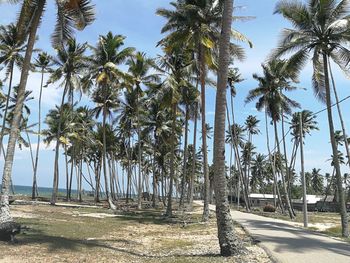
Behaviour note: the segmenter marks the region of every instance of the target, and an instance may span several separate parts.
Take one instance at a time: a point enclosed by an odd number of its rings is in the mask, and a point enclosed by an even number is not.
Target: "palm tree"
[[[313,190],[315,194],[322,194],[324,189],[323,182],[323,177],[320,173],[321,169],[319,169],[313,168],[311,174],[311,185]]]
[[[238,244],[234,232],[233,223],[227,198],[227,189],[225,159],[225,134],[226,112],[226,88],[228,72],[228,68],[230,61],[230,41],[233,7],[233,1],[231,0],[224,1],[224,6],[221,35],[219,45],[219,61],[216,102],[215,117],[214,140],[214,185],[216,205],[216,210],[218,233],[221,255],[226,256],[230,256],[236,254],[238,251]]]
[[[142,113],[144,111],[143,104],[140,103],[143,96],[143,91],[141,85],[148,86],[155,83],[159,81],[159,75],[150,73],[150,69],[155,68],[154,60],[147,58],[145,53],[137,52],[134,57],[132,57],[126,62],[129,67],[128,72],[131,78],[130,85],[131,85],[131,89],[135,89],[137,96],[135,114],[136,114],[137,124],[138,148],[138,205],[138,209],[141,209],[142,193],[142,177],[141,173],[142,169],[142,164],[141,135],[141,121],[140,112]]]
[[[217,53],[217,49],[216,45],[220,37],[220,29],[223,11],[223,2],[214,0],[198,1],[188,0],[184,0],[176,3],[172,2],[171,4],[176,10],[158,9],[157,14],[166,18],[167,22],[162,29],[162,33],[171,33],[160,42],[166,42],[172,47],[176,48],[186,46],[188,50],[192,50],[196,58],[199,71],[199,76],[201,88],[201,92],[202,134],[203,165],[204,181],[205,180],[203,221],[209,221],[209,179],[207,153],[206,123],[205,112],[206,105],[205,96],[206,79],[208,68],[216,70],[215,53]],[[229,43],[230,47],[230,55],[243,59],[243,50],[235,44]],[[243,35],[233,29],[231,36],[237,39],[248,42],[251,45],[250,41],[246,39]]]
[[[343,69],[346,71],[345,67],[348,63],[350,56],[350,52],[346,47],[349,37],[348,35],[349,29],[348,23],[342,22],[347,20],[347,12],[349,5],[349,1],[334,1],[330,0],[320,1],[309,0],[307,4],[294,1],[281,1],[277,4],[275,12],[292,22],[294,29],[286,29],[280,42],[279,46],[272,54],[273,57],[280,57],[292,52],[291,59],[296,68],[301,69],[312,52],[313,74],[313,86],[316,97],[326,103],[330,137],[339,194],[340,209],[342,229],[342,236],[349,237],[348,223],[344,192],[342,184],[342,178],[337,151],[338,151],[334,136],[334,128],[331,104],[331,93],[329,79],[329,69],[328,62],[331,59]]]
[[[246,184],[249,185],[250,179],[250,168],[252,157],[252,151],[251,146],[253,146],[252,142],[253,138],[253,135],[256,135],[260,133],[260,131],[258,127],[258,123],[261,121],[256,118],[256,116],[249,115],[246,120],[245,123],[245,130],[246,130],[248,134],[247,133],[248,140],[245,147],[247,151],[248,155],[246,159],[245,167],[244,170],[245,174],[245,178],[247,182]],[[248,189],[247,188],[249,194],[249,187]]]
[[[115,35],[111,32],[109,32],[104,36],[100,36],[99,41],[96,47],[92,47],[93,54],[90,60],[89,71],[83,81],[86,87],[91,87],[94,83],[96,86],[95,95],[95,102],[102,107],[98,107],[102,112],[102,124],[104,128],[106,126],[108,113],[111,108],[109,107],[116,103],[115,99],[115,93],[122,89],[120,83],[125,76],[116,66],[126,61],[130,57],[134,50],[135,49],[129,47],[122,49],[125,37],[120,35]],[[102,165],[105,182],[107,198],[109,205],[111,209],[116,209],[115,205],[113,204],[108,191],[108,180],[106,158],[106,141],[104,135],[102,158]]]
[[[185,107],[185,125],[184,130],[185,128],[184,134],[185,132],[184,139],[183,169],[182,173],[183,175],[181,179],[181,189],[180,202],[180,206],[181,208],[184,204],[184,198],[185,184],[187,172],[188,147],[188,132],[189,120],[192,119],[192,120],[196,118],[196,114],[199,97],[199,93],[197,89],[197,87],[191,86],[185,86],[182,91],[182,103]]]
[[[37,172],[38,168],[39,152],[40,148],[41,132],[41,110],[42,94],[44,82],[44,77],[45,73],[49,73],[51,71],[50,67],[52,66],[51,60],[51,56],[45,52],[41,52],[38,56],[35,61],[34,65],[41,74],[41,79],[39,96],[38,107],[38,122],[37,139],[37,143],[35,159],[34,164],[33,178],[32,193],[32,197],[33,201],[36,198],[37,194]]]
[[[69,102],[74,107],[74,91],[81,91],[82,87],[81,84],[83,71],[86,66],[86,57],[84,56],[87,46],[86,44],[78,44],[75,39],[69,39],[65,46],[60,46],[57,52],[57,57],[52,58],[53,63],[58,67],[52,72],[49,81],[48,79],[48,84],[54,83],[58,81],[62,81],[60,86],[64,87],[63,93],[61,99],[60,110],[64,110],[62,106],[65,103],[66,97],[68,94]],[[50,203],[54,205],[56,203],[58,187],[59,175],[59,151],[60,141],[58,140],[57,139],[55,149],[54,169],[53,190]],[[58,128],[57,133],[60,134],[60,123],[58,123]],[[57,137],[59,139],[58,134]]]
[[[257,99],[256,108],[260,111],[264,109],[266,113],[272,120],[274,128],[275,140],[275,145],[277,145],[277,153],[280,154],[280,144],[278,134],[277,122],[279,122],[284,114],[291,114],[293,108],[300,107],[299,103],[287,97],[282,91],[292,91],[297,88],[291,85],[291,81],[295,81],[295,70],[292,66],[294,65],[290,61],[280,60],[273,60],[262,66],[264,76],[261,77],[256,74],[252,77],[259,82],[259,86],[257,88],[250,90],[245,101],[247,103],[248,103]],[[294,218],[294,214],[292,210],[289,195],[282,170],[281,169],[283,187],[286,198],[286,203],[290,218]],[[275,163],[276,159],[272,162]],[[276,184],[277,189],[278,191],[278,186]],[[270,157],[271,153],[269,153]]]
[[[16,66],[20,68],[23,60],[22,52],[23,53],[25,49],[24,41],[18,41],[18,31],[16,25],[11,24],[7,26],[0,26],[0,64],[3,64],[6,69],[6,78],[9,78],[8,91],[6,97],[6,102],[4,108],[4,112],[3,116],[2,127],[0,135],[0,150],[3,146],[3,141],[5,124],[6,122],[9,103],[12,90],[13,76],[14,70]],[[1,155],[2,150],[1,149],[0,154]]]
[[[188,81],[190,61],[189,54],[185,51],[177,50],[171,54],[167,54],[162,58],[160,58],[160,65],[163,70],[163,73],[166,74],[166,78],[162,84],[162,88],[157,96],[163,101],[163,105],[171,109],[172,131],[171,135],[170,164],[170,177],[166,215],[170,217],[172,216],[172,207],[173,187],[175,175],[175,162],[176,148],[178,144],[178,139],[176,131],[178,112],[178,107],[181,100],[181,92],[184,87],[189,86],[191,87],[191,83]]]
[[[1,215],[0,220],[1,224],[4,222],[12,222],[13,220],[10,214],[8,195],[12,172],[12,168],[16,143],[18,136],[18,132],[28,77],[31,66],[31,59],[36,38],[37,30],[44,12],[46,0],[40,0],[36,1],[23,1],[17,25],[18,31],[18,40],[22,41],[28,34],[28,38],[25,55],[23,62],[18,94],[18,100],[15,108],[13,112],[14,116],[11,123],[11,131],[9,137],[3,173],[0,206]],[[53,37],[53,41],[55,45],[63,42],[72,36],[74,27],[81,30],[94,21],[94,9],[90,0],[70,0],[60,1],[56,0],[58,13],[56,28]]]
[[[266,156],[262,154],[258,153],[252,160],[251,171],[251,176],[250,185],[253,192],[255,192],[258,190],[258,186],[260,186],[260,190],[267,173],[267,169]]]

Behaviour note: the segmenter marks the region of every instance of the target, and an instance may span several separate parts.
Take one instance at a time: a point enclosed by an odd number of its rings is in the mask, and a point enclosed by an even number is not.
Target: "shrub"
[[[276,210],[276,209],[273,205],[267,204],[269,205],[264,206],[263,211],[266,212],[275,212]]]

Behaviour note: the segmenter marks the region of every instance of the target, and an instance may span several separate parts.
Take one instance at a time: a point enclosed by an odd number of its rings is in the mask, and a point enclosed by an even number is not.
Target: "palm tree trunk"
[[[138,86],[136,87],[137,91],[136,90],[137,98],[136,113],[137,117],[137,125],[138,143],[138,209],[141,209],[142,207],[142,176],[141,169],[142,171],[142,166],[141,161],[142,163],[141,140],[141,130],[140,125],[139,106],[139,96],[138,92],[139,88]]]
[[[106,163],[107,153],[106,146],[107,148],[106,141],[106,122],[107,114],[106,103],[106,99],[105,100],[104,98],[103,115],[103,145],[102,158],[102,162],[104,177],[105,186],[105,190],[107,201],[109,205],[109,208],[113,210],[116,210],[116,206],[113,203],[110,196],[108,184],[107,164]],[[105,94],[105,99],[106,97],[106,95]],[[105,86],[104,89],[105,91]]]
[[[294,217],[294,214],[291,208],[291,205],[288,192],[287,189],[284,175],[283,171],[283,167],[281,167],[281,175],[283,190],[285,195],[285,199],[288,212],[291,219],[295,218]],[[280,157],[281,155],[279,138],[278,135],[277,124],[276,120],[273,120],[274,124],[275,139],[277,144],[277,150]],[[284,134],[281,135],[284,137]],[[287,160],[286,163],[287,165]],[[283,116],[283,113],[282,114]],[[283,120],[282,121],[283,123]],[[286,159],[286,156],[285,157]],[[286,168],[287,170],[287,167]]]
[[[194,209],[193,208],[194,187],[195,180],[196,166],[196,151],[197,137],[197,133],[198,115],[198,104],[196,101],[195,110],[193,137],[193,151],[192,168],[190,181],[189,202],[190,210]]]
[[[288,164],[287,152],[285,136],[284,121],[284,115],[282,111],[281,117],[282,137],[284,154],[285,164],[286,173],[284,181],[284,186],[282,187],[286,188],[283,190],[285,191],[288,204],[287,205],[289,206],[293,216],[294,219],[296,215],[293,209],[291,197],[289,190],[289,186],[290,170]],[[283,174],[282,175],[283,177]],[[289,209],[288,210],[289,212]]]
[[[0,208],[0,228],[3,223],[14,221],[12,217],[11,217],[9,205],[9,193],[12,171],[14,157],[17,139],[19,134],[19,128],[20,122],[22,115],[22,110],[25,98],[25,92],[30,68],[30,64],[34,45],[35,43],[37,30],[39,26],[41,17],[43,12],[46,1],[44,0],[37,0],[37,7],[33,16],[32,24],[30,28],[28,43],[23,63],[19,87],[18,92],[18,99],[15,107],[13,113],[13,118],[11,124],[11,128],[8,141],[7,150],[3,172],[1,191]]]
[[[187,161],[188,135],[188,131],[189,113],[189,107],[186,103],[185,116],[185,127],[184,146],[183,165],[183,174],[181,180],[181,186],[180,205],[180,209],[183,208],[184,202],[184,195],[185,183],[187,172]]]
[[[226,113],[227,102],[226,101],[226,87],[228,71],[228,67],[230,60],[230,36],[232,20],[233,6],[233,0],[226,0],[224,3],[224,10],[222,22],[222,28],[219,46],[219,58],[218,81],[216,100],[214,139],[214,184],[216,207],[216,211],[218,234],[221,256],[231,256],[235,254],[239,251],[239,244],[234,232],[233,223],[230,212],[230,208],[227,198],[227,189],[225,159],[225,135]]]
[[[325,78],[325,82],[326,98],[328,118],[330,137],[332,147],[333,159],[334,167],[336,171],[337,184],[339,195],[339,202],[341,219],[342,231],[342,237],[349,237],[348,220],[346,206],[344,192],[342,182],[342,178],[338,156],[338,151],[337,146],[334,135],[334,129],[332,113],[331,102],[331,95],[329,81],[328,63],[328,59],[327,55],[323,52],[323,62]]]
[[[176,126],[177,110],[177,106],[175,103],[172,107],[172,119],[173,117],[172,124],[172,142],[171,146],[170,165],[170,178],[168,194],[168,200],[167,205],[166,216],[171,217],[172,215],[172,204],[173,188],[175,172],[175,146],[177,142],[176,141]]]
[[[202,106],[201,111],[202,137],[202,141],[203,163],[204,185],[204,203],[202,220],[206,223],[209,219],[209,191],[210,186],[208,169],[207,150],[207,143],[206,120],[206,97],[205,93],[206,93],[205,87],[206,77],[206,65],[203,45],[201,43],[200,48],[199,60],[200,66],[200,72],[201,94],[201,100]]]
[[[329,71],[332,83],[333,90],[336,101],[337,109],[342,129],[344,145],[347,154],[348,164],[350,168],[350,155],[349,144],[347,138],[346,130],[345,128],[345,124],[343,119],[341,110],[339,102],[339,98],[337,92],[335,84],[335,82],[332,71],[330,61],[328,61]]]
[[[41,76],[41,81],[39,97],[38,108],[38,126],[37,143],[35,159],[34,166],[33,178],[32,193],[32,197],[33,201],[36,197],[37,181],[37,176],[38,164],[40,147],[41,131],[41,107],[42,95],[44,76],[44,69],[42,69]]]
[[[157,180],[156,167],[156,148],[157,147],[153,146],[153,158],[152,163],[153,169],[153,183],[152,181],[153,188],[153,192],[152,207],[155,208],[158,206],[158,190],[157,186],[158,184]]]
[[[58,165],[59,157],[60,138],[61,134],[62,122],[63,107],[67,91],[68,91],[68,86],[69,82],[67,80],[63,93],[59,112],[59,116],[60,116],[57,130],[56,139],[55,153],[54,166],[54,172],[53,187],[51,199],[50,201],[51,205],[55,205],[57,198],[58,187],[59,181],[59,163]]]
[[[277,207],[276,196],[277,182],[275,166],[274,160],[273,160],[270,148],[269,135],[268,123],[268,119],[266,109],[265,110],[265,119],[266,133],[267,145],[269,160],[271,165],[273,177],[274,184],[273,189],[274,204],[275,208]]]
[[[299,138],[300,136],[300,150],[301,170],[302,181],[303,195],[303,223],[305,228],[309,227],[308,226],[307,204],[307,196],[306,189],[307,189],[306,185],[304,167],[304,161],[303,142],[303,125],[302,120],[303,120],[302,116],[302,112],[300,112],[300,125],[299,129],[300,133]]]

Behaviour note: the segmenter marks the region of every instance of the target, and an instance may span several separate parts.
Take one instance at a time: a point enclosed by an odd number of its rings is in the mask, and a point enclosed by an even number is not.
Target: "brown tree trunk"
[[[25,92],[30,68],[30,64],[34,45],[35,43],[37,30],[39,26],[41,17],[43,12],[46,1],[44,0],[38,0],[37,5],[33,18],[29,35],[27,48],[24,59],[23,64],[18,92],[18,99],[15,107],[13,113],[13,118],[11,122],[11,129],[8,142],[3,173],[1,190],[0,209],[0,226],[4,223],[13,221],[13,218],[11,217],[9,205],[9,192],[12,173],[12,169],[16,145],[17,139],[19,134],[19,130],[20,122],[22,115],[22,110],[25,98]]]
[[[334,166],[336,173],[337,184],[339,196],[339,202],[341,219],[342,231],[342,237],[349,237],[348,220],[344,192],[342,182],[342,178],[338,156],[338,151],[337,146],[334,135],[334,129],[332,113],[331,102],[331,95],[329,81],[328,63],[328,59],[327,55],[323,52],[323,61],[325,80],[325,85],[326,97],[327,109],[330,138],[332,147],[333,159]]]
[[[172,203],[173,191],[173,187],[175,172],[175,155],[176,135],[176,124],[177,106],[175,103],[172,107],[172,119],[173,117],[172,124],[172,141],[170,159],[170,178],[168,194],[168,199],[166,212],[166,216],[171,217],[172,215]]]
[[[182,209],[184,205],[184,200],[185,184],[187,172],[187,157],[188,139],[188,131],[189,113],[189,109],[188,105],[186,105],[185,114],[185,126],[184,145],[183,166],[183,174],[181,180],[181,187],[180,192],[181,190],[180,199],[180,209]]]
[[[230,61],[230,36],[232,20],[233,6],[233,0],[226,0],[224,4],[224,11],[222,23],[222,28],[219,47],[219,58],[218,81],[216,100],[214,139],[214,172],[216,211],[217,222],[219,243],[222,256],[231,256],[237,253],[239,249],[238,241],[235,235],[227,197],[227,187],[225,165],[225,133],[226,111],[226,87],[229,63]]]
[[[283,167],[281,167],[281,176],[283,189],[285,196],[286,204],[289,215],[292,220],[294,218],[294,214],[291,208],[291,202],[290,204],[289,194],[287,190],[285,179],[283,171]],[[275,119],[273,122],[274,124],[275,138],[277,146],[277,150],[280,157],[281,155],[279,138],[278,137],[277,123]],[[284,134],[281,135],[284,137]],[[285,157],[286,159],[286,156]],[[286,163],[287,165],[287,162]],[[286,168],[287,170],[287,167]]]
[[[206,93],[205,87],[206,77],[206,63],[205,58],[204,49],[203,45],[200,45],[199,64],[200,62],[200,72],[201,94],[201,108],[202,140],[203,167],[204,181],[204,203],[202,220],[206,223],[209,219],[209,191],[210,186],[208,169],[207,150],[207,143],[206,120],[206,115],[205,117],[206,109],[206,97],[205,93]]]

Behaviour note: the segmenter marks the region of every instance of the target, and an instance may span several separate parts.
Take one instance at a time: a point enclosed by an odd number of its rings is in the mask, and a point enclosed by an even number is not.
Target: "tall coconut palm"
[[[178,142],[177,134],[176,132],[178,112],[178,107],[181,100],[181,92],[184,87],[193,85],[188,81],[190,73],[191,58],[186,50],[181,50],[179,49],[174,52],[165,55],[164,57],[160,58],[160,66],[163,70],[163,72],[166,76],[161,89],[158,95],[159,98],[162,98],[163,105],[171,109],[172,121],[171,149],[170,154],[170,177],[166,215],[170,217],[172,216],[172,206],[173,190],[173,186],[175,175],[175,159],[176,149]]]
[[[140,103],[143,96],[143,92],[142,85],[147,86],[159,81],[159,76],[150,72],[155,66],[154,60],[147,58],[145,53],[137,52],[134,57],[131,57],[127,62],[128,67],[129,65],[128,73],[132,79],[130,81],[131,89],[135,89],[137,96],[136,107],[135,111],[137,124],[138,148],[138,209],[141,209],[142,193],[142,176],[141,172],[142,168],[141,165],[142,161],[141,138],[141,121],[140,112],[143,112],[144,110],[143,104]]]
[[[295,70],[291,62],[283,60],[272,60],[262,66],[263,70],[263,76],[261,77],[256,74],[252,77],[259,82],[259,86],[257,88],[250,90],[245,101],[247,103],[248,103],[257,99],[256,108],[260,111],[264,109],[266,113],[272,120],[274,128],[275,140],[275,145],[277,145],[277,153],[281,154],[277,124],[281,119],[283,114],[291,114],[293,108],[300,107],[299,103],[287,97],[282,91],[292,91],[297,88],[291,85],[291,81],[295,81]],[[282,175],[282,180],[284,192],[286,196],[286,203],[290,218],[294,218],[294,214],[291,208],[290,200],[285,181],[285,178],[281,169]]]
[[[60,86],[64,88],[61,100],[60,110],[64,110],[62,106],[66,100],[67,94],[69,98],[69,102],[73,107],[74,103],[74,91],[81,91],[83,85],[81,85],[83,69],[86,68],[86,57],[84,56],[87,46],[86,44],[78,44],[75,39],[69,39],[65,45],[61,46],[57,49],[57,56],[51,59],[57,67],[52,73],[48,82],[50,84],[61,81]],[[59,179],[59,154],[60,146],[59,135],[57,138],[55,149],[54,169],[53,190],[50,203],[54,205],[56,203]],[[60,134],[60,125],[58,122],[58,128],[57,133]]]
[[[103,128],[107,122],[107,117],[109,109],[107,104],[114,104],[113,97],[115,93],[121,90],[121,82],[125,76],[118,68],[117,66],[126,61],[130,57],[134,50],[134,48],[126,47],[128,48],[123,48],[125,37],[120,35],[115,35],[111,32],[109,32],[104,36],[100,36],[97,46],[92,48],[93,53],[90,59],[89,71],[83,81],[85,86],[88,87],[96,86],[95,94],[99,94],[98,97],[101,98],[97,101],[102,107],[102,123]],[[106,159],[106,141],[103,139],[102,165],[106,188],[107,199],[111,209],[116,209],[115,205],[113,204],[108,191],[108,179]]]
[[[215,69],[217,64],[214,58],[217,51],[217,44],[220,37],[220,29],[223,11],[223,1],[209,0],[202,1],[196,0],[183,0],[176,3],[172,2],[171,4],[176,10],[158,9],[157,14],[166,18],[167,22],[162,29],[162,33],[171,33],[162,40],[168,43],[170,47],[175,46],[180,47],[184,45],[195,54],[199,71],[199,76],[201,88],[201,111],[202,115],[201,122],[202,129],[203,171],[205,180],[203,220],[208,222],[209,216],[209,179],[207,153],[206,122],[205,112],[206,108],[205,93],[206,79],[208,68]],[[230,54],[243,59],[243,50],[235,44],[229,43],[230,47]],[[240,40],[245,41],[251,44],[243,35],[233,29],[230,35]]]
[[[291,59],[297,68],[301,69],[306,63],[312,52],[313,75],[312,82],[316,97],[326,103],[330,137],[339,194],[341,220],[342,226],[342,236],[346,237],[349,236],[348,221],[340,166],[337,153],[337,147],[334,136],[334,128],[331,104],[331,93],[329,77],[329,68],[328,63],[330,58],[344,70],[350,59],[350,52],[346,47],[349,40],[349,34],[350,29],[347,16],[348,16],[349,1],[336,1],[330,0],[320,1],[308,0],[307,4],[296,1],[280,1],[276,6],[275,13],[281,14],[283,17],[292,22],[294,29],[285,29],[279,45],[273,53],[272,57],[280,57],[291,53]]]
[[[198,104],[199,96],[200,95],[196,87],[192,86],[187,86],[183,88],[182,93],[182,103],[180,104],[183,104],[185,108],[185,125],[184,130],[185,128],[184,134],[185,132],[184,139],[183,169],[182,173],[183,175],[181,179],[181,189],[180,202],[180,206],[181,208],[184,204],[184,199],[185,183],[187,174],[187,170],[188,148],[188,132],[189,120],[197,118],[196,117],[196,110]]]
[[[219,45],[219,61],[216,102],[215,117],[214,144],[214,185],[216,205],[216,210],[218,233],[221,255],[226,256],[231,256],[238,252],[239,248],[234,232],[233,223],[227,198],[227,188],[225,162],[225,134],[226,112],[226,88],[228,72],[228,68],[230,61],[230,39],[233,8],[233,1],[231,0],[224,1],[224,6],[221,35]]]
[[[34,65],[37,70],[41,73],[41,79],[39,95],[38,102],[38,121],[37,140],[37,144],[35,156],[34,166],[33,177],[32,193],[32,197],[33,201],[36,197],[37,193],[37,176],[38,164],[40,147],[41,135],[41,117],[42,111],[41,113],[42,101],[42,94],[44,83],[44,75],[47,73],[51,72],[52,61],[51,60],[51,56],[45,52],[41,52],[38,56],[35,61]]]
[[[0,225],[4,222],[12,222],[13,220],[10,214],[8,195],[12,172],[12,168],[16,143],[18,136],[18,130],[20,123],[21,115],[24,99],[26,86],[31,65],[31,59],[36,38],[37,31],[39,27],[46,3],[46,0],[40,0],[34,1],[24,0],[22,4],[17,26],[19,33],[18,39],[23,41],[27,35],[28,40],[24,57],[18,93],[18,100],[14,112],[14,116],[11,123],[11,131],[8,142],[3,174],[0,207],[1,212],[0,221]],[[56,0],[57,8],[57,20],[55,32],[53,36],[53,41],[54,45],[61,43],[72,37],[74,27],[81,30],[94,21],[94,9],[90,0],[66,0],[62,1]]]

